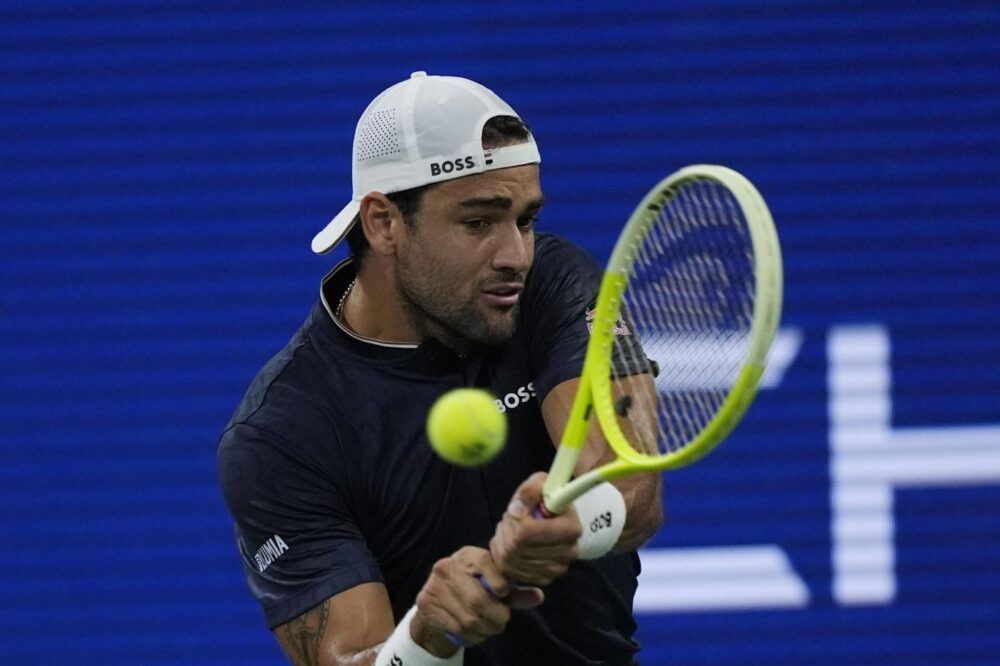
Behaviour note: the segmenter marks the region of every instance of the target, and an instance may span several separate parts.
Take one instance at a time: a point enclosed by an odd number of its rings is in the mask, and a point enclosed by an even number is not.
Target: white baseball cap
[[[358,122],[353,143],[353,198],[312,241],[312,250],[320,255],[330,251],[347,235],[360,208],[360,201],[372,191],[388,194],[428,184],[492,170],[541,162],[537,146],[531,136],[526,143],[486,150],[482,146],[482,130],[487,121],[496,116],[518,116],[512,108],[486,87],[465,78],[429,75],[418,70],[407,79],[386,89],[369,104]]]

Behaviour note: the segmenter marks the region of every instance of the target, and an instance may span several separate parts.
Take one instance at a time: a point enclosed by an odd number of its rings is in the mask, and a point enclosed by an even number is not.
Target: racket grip
[[[531,513],[534,518],[540,520],[552,518],[558,514],[553,513],[546,508],[542,502],[533,508]],[[446,638],[454,645],[458,647],[471,647],[473,644],[460,636],[446,631]],[[484,588],[491,594],[496,597],[497,595],[488,582],[483,576],[477,574],[477,577]],[[518,587],[524,587],[524,585],[514,580],[512,584]]]
[[[450,632],[446,632],[446,638],[454,645],[458,647],[471,647],[475,644],[458,635]],[[479,581],[486,591],[496,597],[497,596],[495,592],[484,577],[480,575],[476,575]]]
[[[556,517],[558,514],[553,513],[545,507],[544,503],[540,503],[532,509],[532,516],[536,519],[548,519]]]

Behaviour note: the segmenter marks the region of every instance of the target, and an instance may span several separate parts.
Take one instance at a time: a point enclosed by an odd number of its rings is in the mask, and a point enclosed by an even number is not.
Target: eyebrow
[[[492,197],[476,197],[459,202],[459,206],[466,208],[491,208],[505,210],[509,210],[513,204],[511,197],[499,196],[494,196]],[[535,210],[539,209],[544,205],[545,199],[542,197],[532,201],[526,206],[526,210]]]

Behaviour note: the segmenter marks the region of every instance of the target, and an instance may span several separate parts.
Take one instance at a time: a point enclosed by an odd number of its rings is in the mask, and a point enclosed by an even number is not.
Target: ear
[[[377,192],[369,192],[361,202],[359,214],[364,233],[373,251],[381,255],[394,255],[399,236],[403,231],[403,220],[399,210],[384,194]]]

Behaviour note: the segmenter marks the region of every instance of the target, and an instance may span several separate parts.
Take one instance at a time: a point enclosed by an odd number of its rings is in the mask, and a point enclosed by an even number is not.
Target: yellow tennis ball
[[[507,423],[505,415],[500,412],[492,395],[482,389],[460,388],[445,393],[433,405],[427,418],[427,434],[432,447],[440,457],[453,464],[469,467],[481,465],[493,459],[503,448],[507,435]]]

